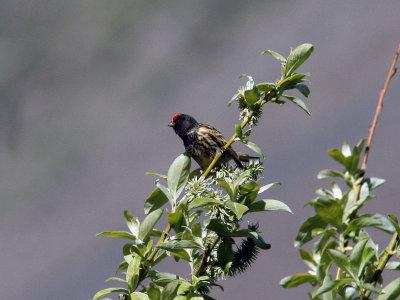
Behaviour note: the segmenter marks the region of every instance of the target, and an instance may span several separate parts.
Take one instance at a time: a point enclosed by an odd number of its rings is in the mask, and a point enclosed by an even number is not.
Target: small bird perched
[[[224,152],[218,161],[218,165],[224,164],[233,159],[238,167],[242,168],[243,166],[240,160],[242,155],[238,155],[230,146],[225,151],[224,147],[227,142],[218,130],[211,126],[199,123],[191,116],[186,114],[176,114],[168,125],[173,128],[175,132],[183,141],[185,149],[190,156],[197,162],[204,172],[210,164],[217,153],[221,151]],[[243,161],[248,161],[248,157],[244,154]]]

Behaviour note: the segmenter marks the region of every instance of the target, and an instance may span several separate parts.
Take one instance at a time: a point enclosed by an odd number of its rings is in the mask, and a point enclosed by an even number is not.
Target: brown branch
[[[372,140],[378,119],[382,109],[383,105],[383,101],[390,82],[392,78],[395,74],[397,70],[396,65],[398,58],[400,54],[400,43],[396,52],[386,79],[384,86],[380,92],[380,95],[378,103],[372,124],[369,130],[369,134],[361,166],[361,170],[365,170]]]

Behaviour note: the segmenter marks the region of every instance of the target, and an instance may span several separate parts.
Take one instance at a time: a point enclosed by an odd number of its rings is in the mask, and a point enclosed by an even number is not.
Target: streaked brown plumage
[[[218,165],[224,164],[233,159],[239,168],[243,167],[238,154],[230,146],[225,150],[226,141],[218,130],[211,126],[199,123],[191,116],[186,114],[176,114],[168,126],[173,128],[176,134],[183,140],[184,146],[187,152],[199,165],[203,171],[206,170],[213,159],[218,152],[223,151],[222,155],[218,162]]]

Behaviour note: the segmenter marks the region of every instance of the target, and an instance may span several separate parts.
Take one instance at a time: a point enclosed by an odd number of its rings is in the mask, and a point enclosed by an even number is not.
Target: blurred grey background
[[[183,151],[182,142],[167,125],[173,115],[180,112],[190,113],[202,122],[214,125],[229,138],[237,122],[237,110],[225,105],[243,82],[239,74],[252,74],[257,82],[277,80],[280,69],[279,62],[268,55],[260,55],[261,50],[272,49],[286,56],[290,48],[306,41],[315,44],[315,52],[301,70],[312,73],[310,85],[311,95],[307,102],[313,114],[309,117],[294,105],[267,105],[259,127],[255,130],[253,140],[265,151],[265,177],[261,183],[283,182],[263,196],[284,201],[293,209],[294,215],[282,213],[261,213],[253,220],[259,220],[264,237],[273,248],[260,254],[256,264],[243,275],[224,281],[225,292],[214,289],[210,296],[222,299],[308,299],[309,286],[292,289],[282,289],[279,284],[281,277],[307,271],[293,245],[298,227],[313,211],[305,203],[313,198],[315,189],[329,182],[317,182],[316,175],[320,169],[340,167],[325,154],[328,149],[340,147],[345,139],[353,145],[367,135],[380,91],[400,39],[400,1],[311,1],[107,1],[32,1],[4,0],[0,7],[0,299],[89,299],[98,290],[119,284],[104,282],[115,270],[122,258],[122,240],[95,237],[96,233],[107,230],[126,230],[122,210],[128,210],[143,219],[143,203],[154,188],[154,177],[143,175],[147,171],[165,173],[173,159]],[[387,183],[376,192],[378,198],[370,202],[362,212],[400,213],[398,202],[400,141],[398,120],[400,87],[398,73],[389,88],[369,159],[367,174],[387,179]],[[187,275],[189,270],[173,262],[162,264],[160,269]],[[390,240],[390,235],[373,231],[382,248]]]

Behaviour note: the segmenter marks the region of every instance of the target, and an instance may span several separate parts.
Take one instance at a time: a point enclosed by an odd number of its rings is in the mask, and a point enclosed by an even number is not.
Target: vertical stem
[[[400,54],[400,43],[396,52],[386,79],[384,86],[380,92],[380,95],[378,103],[372,124],[369,130],[369,134],[361,166],[361,170],[365,170],[367,162],[370,149],[370,147],[375,130],[378,119],[380,114],[383,107],[383,101],[387,90],[389,85],[392,78],[395,74],[397,70],[396,65],[398,58]]]

